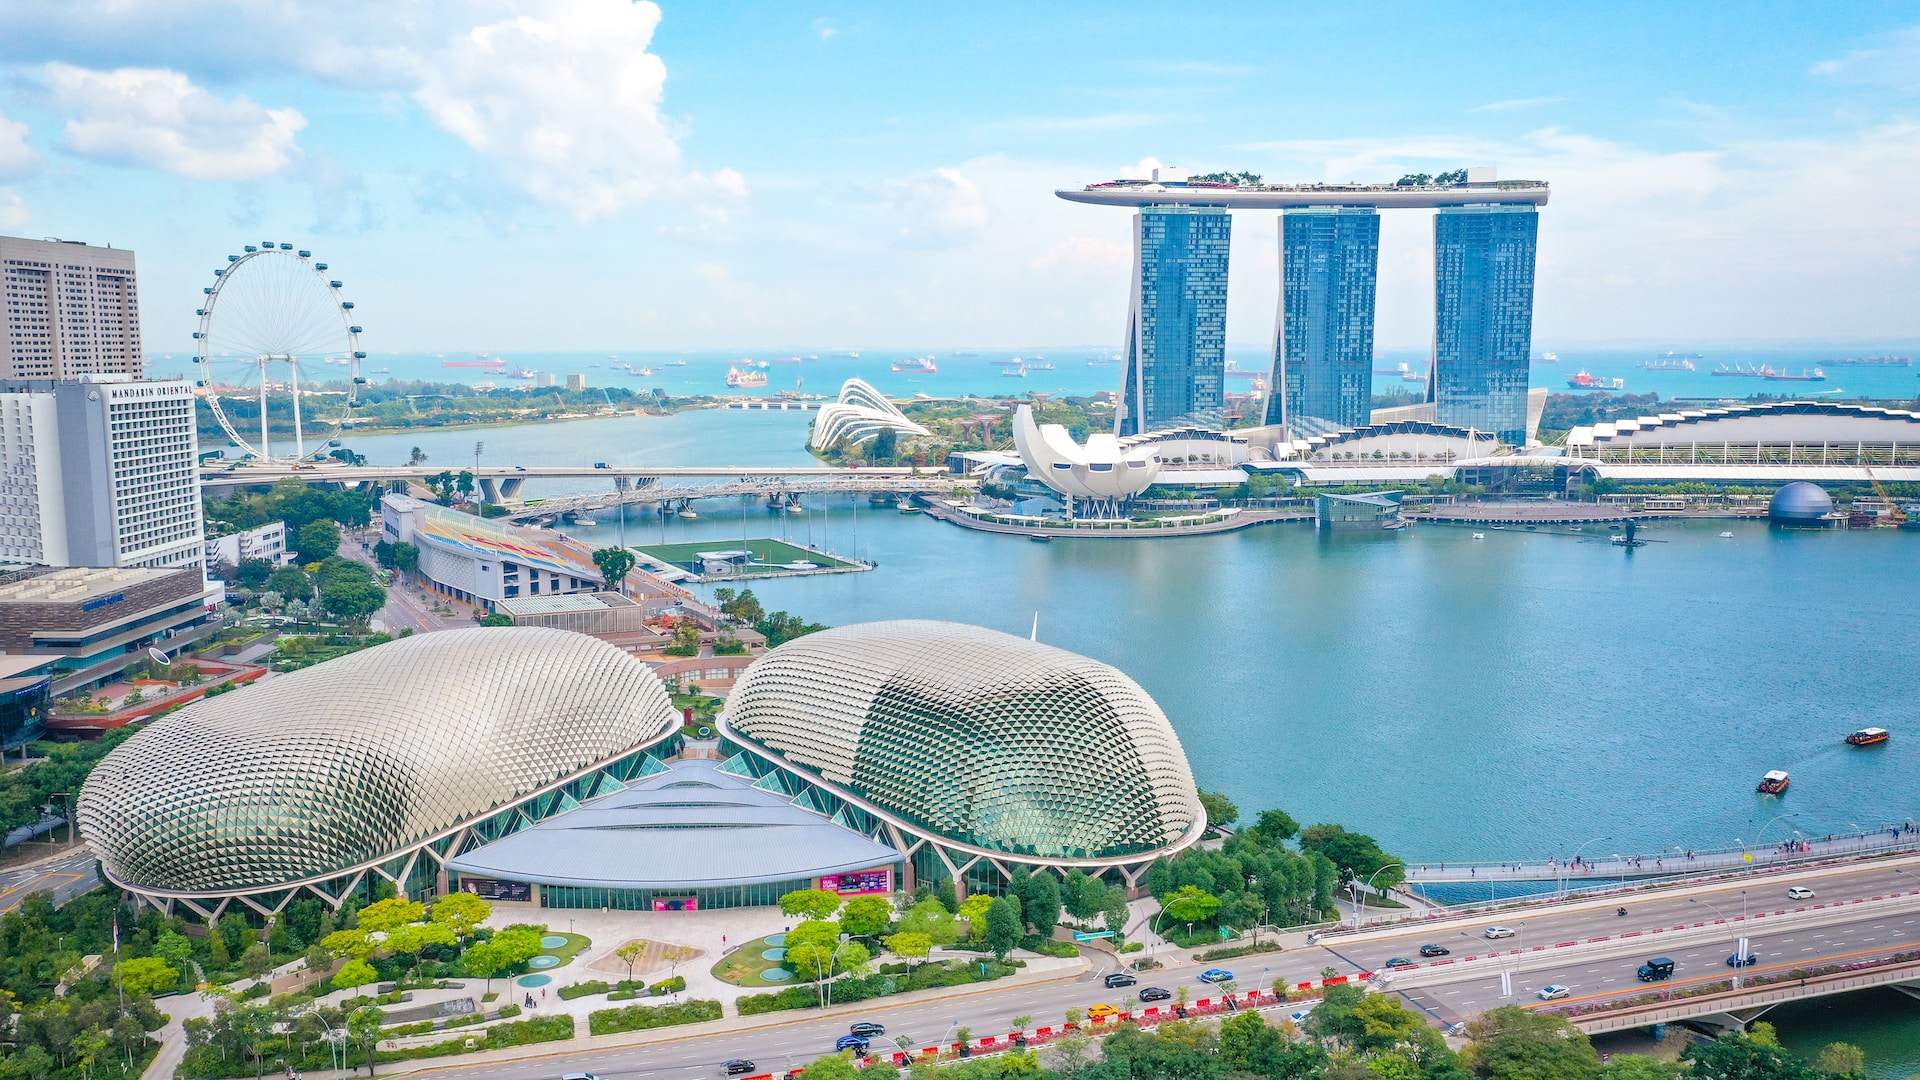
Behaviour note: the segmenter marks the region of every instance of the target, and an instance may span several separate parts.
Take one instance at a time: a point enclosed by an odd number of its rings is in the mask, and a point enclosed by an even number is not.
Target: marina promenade
[[[1451,862],[1406,865],[1407,887],[1436,884],[1524,882],[1564,882],[1569,889],[1592,883],[1716,873],[1747,868],[1781,867],[1863,855],[1900,853],[1920,850],[1920,834],[1911,823],[1904,822],[1870,830],[1814,837],[1799,835],[1786,839],[1712,849],[1669,849],[1650,854],[1573,854],[1541,860],[1501,862]]]

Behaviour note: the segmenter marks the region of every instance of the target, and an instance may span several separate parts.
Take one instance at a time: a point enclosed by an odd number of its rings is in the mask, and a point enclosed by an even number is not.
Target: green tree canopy
[[[799,1073],[800,1080],[857,1080],[861,1074],[852,1061],[849,1053],[839,1053],[815,1059]]]
[[[902,932],[891,935],[884,939],[884,943],[890,952],[911,964],[917,960],[924,960],[930,953],[933,943],[932,937],[926,933],[910,932]]]
[[[1683,1051],[1682,1059],[1688,1062],[1686,1076],[1691,1080],[1819,1080],[1819,1072],[1785,1050],[1749,1036],[1733,1033],[1705,1043],[1695,1043]]]
[[[893,905],[883,896],[865,896],[850,899],[841,913],[840,923],[846,932],[855,936],[872,937],[882,932],[893,919]]]
[[[1322,854],[1337,867],[1352,871],[1354,876],[1381,889],[1391,888],[1405,881],[1404,866],[1400,860],[1383,851],[1373,837],[1349,831],[1337,824],[1316,824],[1300,833],[1300,845],[1303,850]]]
[[[161,958],[156,956],[128,959],[118,964],[117,975],[121,986],[132,994],[149,996],[177,985],[181,972]]]
[[[341,528],[337,522],[327,519],[317,519],[300,526],[292,541],[292,546],[303,563],[319,562],[337,553],[342,537]]]
[[[1023,927],[1017,899],[1005,896],[993,898],[986,912],[984,942],[995,956],[1003,960],[1019,944]]]
[[[1216,826],[1230,826],[1238,820],[1239,812],[1238,807],[1224,794],[1200,790],[1197,794],[1210,824]]]
[[[780,897],[778,902],[783,914],[814,920],[829,920],[841,908],[842,900],[836,893],[820,889],[795,890]]]
[[[636,556],[627,548],[614,546],[595,550],[592,554],[593,560],[601,571],[604,588],[609,591],[621,591],[625,579],[636,564]]]
[[[1475,1075],[1493,1080],[1596,1080],[1602,1065],[1587,1036],[1564,1018],[1533,1013],[1515,1006],[1504,1006],[1481,1015],[1467,1026],[1473,1048],[1465,1055],[1465,1064]]]
[[[1184,923],[1201,923],[1210,919],[1220,910],[1221,900],[1191,884],[1180,888],[1163,902],[1163,909],[1168,918]]]
[[[1297,821],[1283,809],[1268,809],[1260,812],[1254,827],[1257,831],[1261,840],[1270,845],[1277,845],[1298,835],[1300,827]]]
[[[312,594],[314,586],[311,576],[303,569],[295,564],[276,570],[268,581],[269,590],[280,594],[289,600],[309,598]]]
[[[425,917],[425,906],[420,903],[397,898],[391,898],[378,901],[360,910],[358,914],[360,929],[371,933],[389,931],[406,923],[417,922]]]
[[[492,914],[492,905],[475,894],[455,891],[441,897],[434,902],[431,909],[432,922],[450,926],[460,938],[470,936],[476,928]]]
[[[333,982],[336,987],[350,989],[370,984],[378,981],[378,974],[371,964],[361,958],[347,962],[333,977]]]

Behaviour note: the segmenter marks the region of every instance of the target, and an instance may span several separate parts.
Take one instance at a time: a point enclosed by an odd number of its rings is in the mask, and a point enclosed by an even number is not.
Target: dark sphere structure
[[[1835,507],[1831,496],[1817,484],[1800,481],[1787,484],[1777,490],[1770,501],[1769,517],[1772,522],[1793,525],[1815,525]]]

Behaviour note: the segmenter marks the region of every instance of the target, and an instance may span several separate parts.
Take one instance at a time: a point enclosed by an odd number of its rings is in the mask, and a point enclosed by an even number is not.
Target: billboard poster
[[[692,911],[699,910],[697,897],[690,896],[686,897],[657,897],[652,900],[652,909],[657,912]]]
[[[846,874],[821,876],[818,888],[842,896],[886,894],[892,893],[892,870],[888,868]]]
[[[461,890],[488,900],[527,902],[531,900],[531,887],[529,883],[491,879],[471,878],[462,878],[460,884]]]

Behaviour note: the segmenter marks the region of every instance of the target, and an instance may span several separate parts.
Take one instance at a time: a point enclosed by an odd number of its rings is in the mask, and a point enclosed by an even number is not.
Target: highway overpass
[[[357,487],[406,483],[423,484],[428,477],[447,472],[471,472],[484,501],[516,508],[513,517],[527,519],[609,508],[618,504],[684,503],[692,499],[738,495],[777,496],[788,501],[808,493],[943,492],[974,481],[950,476],[942,470],[906,467],[746,466],[650,466],[624,465],[439,467],[351,465],[335,462],[290,465],[243,462],[202,466],[202,489],[214,493],[235,488],[262,486],[293,478],[305,483]],[[603,480],[611,490],[560,495],[526,507],[524,493],[528,482]]]

